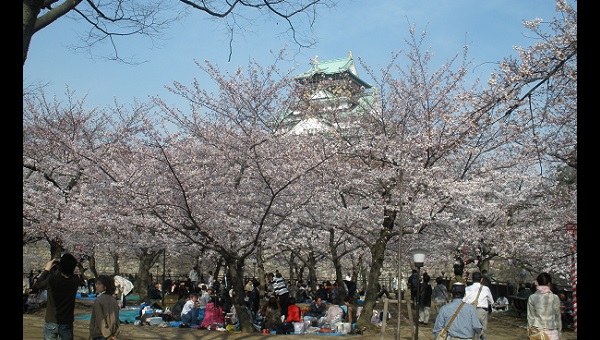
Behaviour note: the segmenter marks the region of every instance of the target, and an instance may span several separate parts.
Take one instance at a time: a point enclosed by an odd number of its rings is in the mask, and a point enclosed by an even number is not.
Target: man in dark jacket
[[[411,274],[408,279],[407,284],[407,285],[410,290],[411,294],[411,298],[413,305],[415,305],[417,297],[417,293],[418,287],[420,281],[416,269],[413,269]]]
[[[311,321],[312,325],[315,326],[318,324],[318,320],[322,317],[325,316],[327,310],[325,304],[323,304],[321,297],[317,297],[315,301],[314,301],[309,305],[308,309],[305,314],[305,321]]]
[[[42,290],[47,288],[48,296],[44,328],[44,339],[73,339],[74,335],[73,328],[75,303],[77,291],[80,283],[80,278],[73,274],[77,264],[77,260],[72,254],[66,253],[61,256],[60,260],[55,259],[47,262],[36,284],[37,288]]]

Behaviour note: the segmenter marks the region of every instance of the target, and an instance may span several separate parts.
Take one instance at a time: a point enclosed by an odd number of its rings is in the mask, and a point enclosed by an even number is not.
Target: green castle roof
[[[313,65],[311,69],[301,74],[295,76],[296,79],[304,79],[312,77],[318,74],[333,75],[347,72],[359,83],[367,89],[371,88],[373,86],[359,78],[352,55],[351,51],[348,57],[329,60],[322,62],[318,61],[318,55],[313,61]]]

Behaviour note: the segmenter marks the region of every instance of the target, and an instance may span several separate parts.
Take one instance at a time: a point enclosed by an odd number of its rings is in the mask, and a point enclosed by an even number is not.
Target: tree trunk
[[[241,332],[244,333],[251,333],[256,331],[253,325],[252,315],[244,300],[245,296],[244,285],[244,258],[230,259],[227,263],[231,277],[233,287],[235,294],[233,301],[238,318]]]
[[[96,267],[96,263],[95,254],[93,253],[88,256],[88,269],[93,276],[94,278],[98,276]]]
[[[315,253],[311,250],[309,253],[308,261],[308,266],[309,276],[310,286],[313,293],[316,291],[317,280],[316,269],[316,260],[314,254]]]
[[[388,241],[393,237],[393,228],[396,215],[396,211],[386,211],[382,228],[378,239],[370,250],[372,257],[372,262],[369,272],[365,300],[360,318],[357,321],[356,328],[369,327],[371,324],[370,320],[373,314],[373,309],[376,303],[378,293],[377,288],[378,287],[377,283],[379,279],[383,265],[385,251]]]
[[[138,274],[134,283],[134,290],[138,293],[140,298],[140,303],[146,300],[148,291],[148,287],[153,284],[151,271],[154,265],[164,251],[164,249],[158,251],[154,251],[146,248],[140,249],[138,260],[139,263],[138,268]],[[155,282],[160,282],[158,276]],[[171,287],[163,287],[164,290]]]
[[[335,271],[336,280],[338,289],[338,297],[339,301],[333,301],[333,303],[338,303],[343,306],[343,300],[347,295],[346,291],[344,287],[343,276],[343,270],[337,250],[337,244],[335,240],[335,229],[331,228],[329,231],[330,235],[329,246],[330,244],[330,252],[332,256],[332,260]]]

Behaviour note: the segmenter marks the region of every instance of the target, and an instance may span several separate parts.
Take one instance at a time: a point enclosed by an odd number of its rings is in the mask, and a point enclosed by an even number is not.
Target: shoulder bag
[[[528,329],[528,335],[530,340],[548,340],[550,339],[548,335],[541,329],[537,327],[533,326]],[[545,322],[543,326],[546,326]]]
[[[483,285],[480,284],[480,287],[477,294],[475,299],[471,304],[475,307],[477,308],[478,300],[479,297],[482,289]]]
[[[548,340],[550,339],[548,335],[542,330],[534,326],[533,326],[528,329],[528,335],[530,340]]]
[[[461,302],[461,303],[448,323],[437,335],[435,339],[436,340],[445,340],[448,338],[449,334],[448,335],[448,330],[450,326],[453,322],[462,307],[465,303],[466,302]]]

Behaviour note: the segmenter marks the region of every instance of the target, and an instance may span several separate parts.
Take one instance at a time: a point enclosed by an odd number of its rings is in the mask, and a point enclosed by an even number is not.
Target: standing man
[[[486,269],[482,269],[484,270],[481,270],[482,277],[481,284],[482,284],[490,288],[491,291],[492,285],[491,280]],[[492,310],[492,305],[491,303],[488,307],[488,314],[491,314],[493,309]]]
[[[195,291],[197,286],[198,286],[199,275],[197,266],[194,266],[192,270],[191,269],[189,273],[189,277],[191,284],[191,290],[194,291]]]
[[[416,269],[413,269],[411,274],[408,279],[408,288],[410,289],[411,293],[411,298],[413,305],[415,305],[417,297],[417,293],[418,287],[420,283],[420,280],[418,276],[417,271]]]
[[[454,264],[453,269],[453,273],[454,275],[450,281],[449,286],[451,287],[455,284],[453,283],[459,282],[466,286],[466,282],[462,275],[463,273],[463,266],[462,266],[458,264]]]
[[[212,271],[210,270],[209,269],[208,274],[209,274],[208,281],[207,283],[209,288],[213,288],[214,287],[214,283],[215,279]]]
[[[492,284],[491,280],[486,269],[483,269],[482,271],[481,269],[482,279],[481,283],[486,286],[490,287],[491,290]]]
[[[61,256],[60,260],[56,259],[47,262],[36,284],[40,290],[47,289],[48,296],[44,328],[44,340],[53,340],[57,339],[66,340],[72,340],[74,337],[73,327],[75,303],[77,291],[79,286],[80,280],[74,273],[77,263],[76,258],[71,253],[66,253]]]
[[[402,275],[401,274],[400,285],[399,283],[400,295],[400,299],[402,300],[406,299],[404,297],[406,289],[408,288],[407,283],[407,279]]]
[[[482,325],[482,329],[481,340],[485,340],[487,337],[488,309],[494,302],[492,294],[488,286],[482,285],[483,275],[479,272],[475,272],[472,274],[473,284],[466,288],[465,297],[462,299],[467,303],[476,306],[477,317]]]
[[[421,284],[419,302],[419,309],[418,313],[419,317],[418,318],[420,323],[427,325],[429,321],[430,312],[431,304],[431,299],[433,290],[429,282],[431,277],[425,272],[422,277],[423,281]]]
[[[266,276],[270,280],[274,293],[277,297],[280,305],[281,311],[281,315],[285,315],[286,318],[288,313],[289,297],[289,292],[287,289],[285,280],[278,271],[276,275],[270,273]]]
[[[468,303],[464,303],[457,316],[448,329],[448,334],[450,339],[479,339],[482,333],[482,326],[477,316],[477,312],[474,306]],[[433,329],[433,338],[435,339],[440,331],[447,325],[462,302],[465,295],[465,285],[459,282],[452,285],[451,291],[453,298],[451,302],[441,307],[436,319]]]

